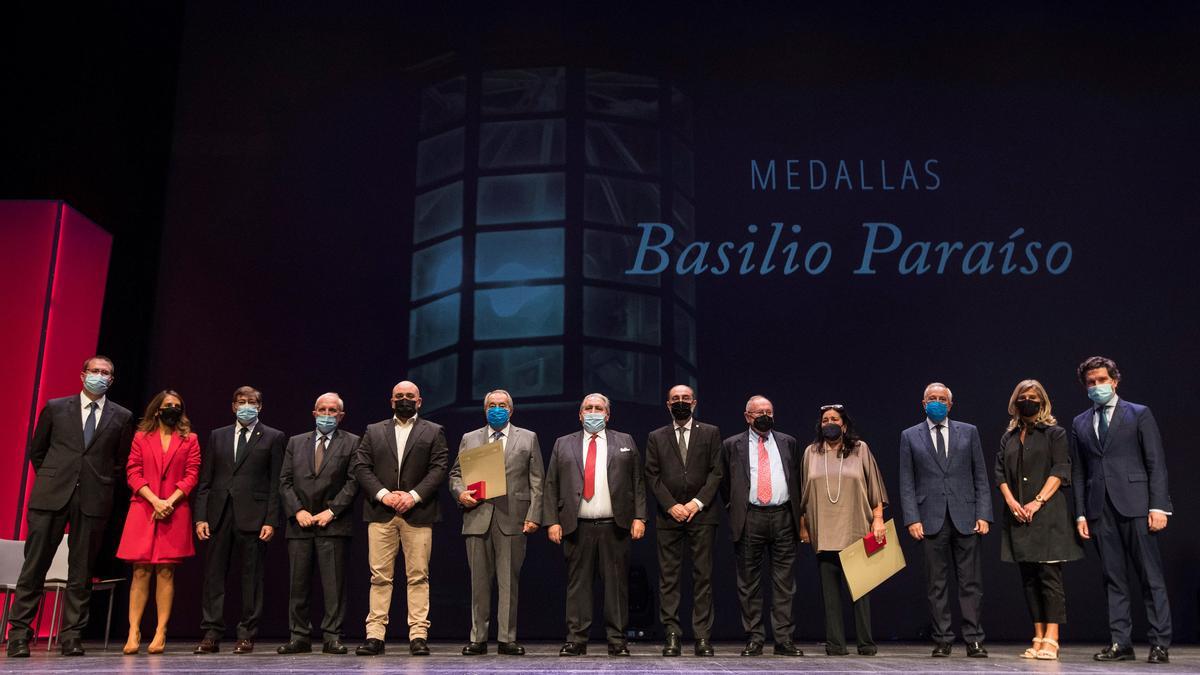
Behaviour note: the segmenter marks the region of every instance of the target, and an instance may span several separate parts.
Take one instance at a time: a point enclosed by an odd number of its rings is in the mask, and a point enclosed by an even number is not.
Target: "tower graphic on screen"
[[[487,390],[503,386],[525,402],[577,401],[582,393],[601,390],[616,400],[657,405],[670,383],[696,383],[695,290],[691,276],[627,276],[640,237],[639,222],[670,222],[678,235],[674,246],[683,247],[694,237],[692,108],[690,100],[668,81],[640,75],[582,68],[545,67],[471,72],[432,83],[421,91],[414,213],[409,349],[411,379],[456,385],[433,387],[423,403],[429,409],[477,403]]]

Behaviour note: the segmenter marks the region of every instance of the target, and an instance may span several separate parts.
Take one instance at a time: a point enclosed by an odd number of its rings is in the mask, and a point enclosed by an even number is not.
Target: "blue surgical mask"
[[[89,392],[95,395],[100,396],[105,395],[110,385],[110,381],[107,376],[89,373],[85,375],[84,388]]]
[[[338,424],[337,417],[333,415],[318,415],[316,418],[316,428],[323,434],[330,434],[336,429]]]
[[[1101,384],[1088,387],[1087,392],[1089,399],[1098,405],[1104,406],[1112,399],[1115,394],[1112,384]]]
[[[258,418],[258,407],[250,404],[243,404],[236,409],[236,418],[244,425],[250,425]]]
[[[948,404],[943,401],[932,400],[925,403],[925,411],[929,419],[936,423],[941,423],[947,416],[949,408]]]
[[[508,422],[510,417],[510,413],[508,409],[497,406],[493,406],[487,410],[486,415],[488,423],[493,429],[498,430],[502,429]]]
[[[606,425],[606,415],[603,413],[584,413],[583,418],[583,426],[586,432],[594,434],[598,433],[604,429]]]

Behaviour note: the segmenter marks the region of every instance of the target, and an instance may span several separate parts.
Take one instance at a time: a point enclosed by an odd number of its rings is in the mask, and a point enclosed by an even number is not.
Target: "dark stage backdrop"
[[[695,382],[702,417],[730,435],[744,430],[741,406],[755,392],[773,399],[780,429],[809,439],[821,403],[849,405],[879,459],[899,518],[896,451],[900,430],[923,419],[918,400],[927,381],[945,381],[955,392],[954,418],[979,425],[991,463],[1006,422],[1005,404],[1016,381],[1033,376],[1046,384],[1062,424],[1089,405],[1073,367],[1092,353],[1114,356],[1124,371],[1121,396],[1152,406],[1166,439],[1175,515],[1161,539],[1179,641],[1197,637],[1196,526],[1194,435],[1197,310],[1194,275],[1199,203],[1194,168],[1199,113],[1195,16],[1018,11],[1002,17],[913,12],[834,15],[685,5],[676,7],[546,6],[464,11],[453,5],[356,8],[290,4],[273,8],[193,3],[184,22],[171,169],[145,395],[165,386],[180,390],[201,433],[231,422],[228,400],[235,387],[250,383],[265,392],[264,421],[293,434],[309,430],[312,399],[331,389],[345,398],[351,431],[388,416],[389,387],[408,377],[423,387],[427,417],[445,425],[453,449],[464,432],[482,425],[480,394],[496,386],[516,392],[516,423],[537,430],[546,455],[557,436],[575,430],[577,401],[590,390],[614,397],[612,426],[641,438],[669,419],[661,401],[670,384]],[[457,509],[443,492],[444,520],[434,532],[432,636],[465,640],[469,628],[467,568]],[[565,562],[540,532],[531,538],[523,578],[519,634],[526,639],[562,637]],[[928,634],[919,549],[906,540],[907,570],[873,594],[874,622],[880,637],[911,639]],[[1029,631],[1016,568],[999,562],[999,534],[985,541],[985,627],[992,638],[1024,638]],[[1086,560],[1066,566],[1071,639],[1104,640],[1107,632],[1098,561],[1091,548]],[[731,544],[722,528],[716,560],[717,639],[740,639]],[[813,640],[823,635],[814,557],[806,550],[798,562],[797,635]],[[654,529],[632,554],[647,581],[633,584],[634,625],[656,631]],[[286,634],[286,554],[279,540],[271,545],[263,634]],[[347,632],[361,636],[368,586],[365,526],[353,542]],[[173,635],[198,631],[198,592],[177,599]],[[398,586],[391,634],[404,636],[404,594]],[[184,589],[200,587],[198,558],[181,568]]]

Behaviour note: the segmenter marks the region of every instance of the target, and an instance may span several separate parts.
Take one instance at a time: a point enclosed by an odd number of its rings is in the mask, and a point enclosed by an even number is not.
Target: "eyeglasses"
[[[86,374],[103,376],[108,377],[112,376],[112,372],[107,369],[97,368],[93,368],[85,371]]]
[[[841,404],[829,404],[820,406],[820,411],[824,412],[825,411],[832,410],[841,411],[845,407]]]

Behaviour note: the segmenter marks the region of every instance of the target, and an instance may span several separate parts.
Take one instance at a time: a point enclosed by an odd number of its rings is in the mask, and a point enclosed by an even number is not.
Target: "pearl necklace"
[[[842,471],[844,460],[844,455],[839,452],[839,465],[837,498],[830,493],[829,486],[828,455],[829,449],[827,446],[823,454],[824,465],[826,480],[826,486],[827,498],[831,504],[837,504],[840,499],[842,491]]]

